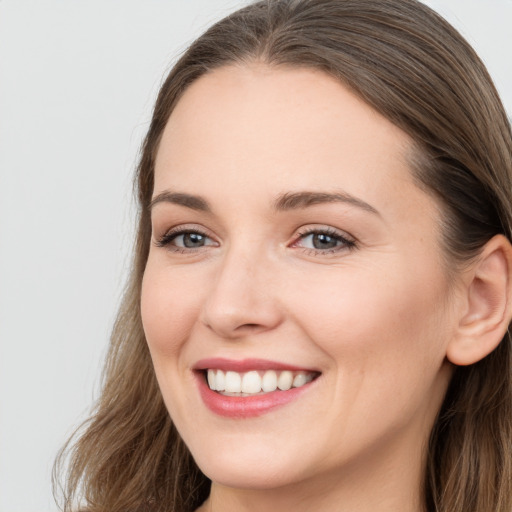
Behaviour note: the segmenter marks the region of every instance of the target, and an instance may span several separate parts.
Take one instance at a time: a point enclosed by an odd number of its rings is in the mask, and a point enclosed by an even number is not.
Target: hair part
[[[222,66],[262,62],[272,67],[304,67],[320,70],[335,78],[415,140],[410,166],[417,183],[438,201],[443,212],[442,235],[448,269],[454,269],[475,257],[490,238],[499,232],[512,239],[512,138],[510,125],[495,88],[482,62],[458,32],[432,10],[415,0],[268,0],[251,4],[215,24],[190,46],[169,74],[158,95],[149,131],[143,144],[136,179],[139,207],[139,221],[132,273],[113,332],[102,394],[93,414],[72,449],[63,510],[74,510],[73,499],[81,496],[86,512],[194,511],[208,495],[209,482],[195,464],[171,422],[158,389],[140,319],[141,284],[151,239],[149,206],[153,192],[155,159],[161,136],[174,107],[192,82]],[[509,333],[495,351],[476,365],[457,368],[430,438],[424,488],[425,511],[431,512],[509,512],[512,508],[512,371]]]

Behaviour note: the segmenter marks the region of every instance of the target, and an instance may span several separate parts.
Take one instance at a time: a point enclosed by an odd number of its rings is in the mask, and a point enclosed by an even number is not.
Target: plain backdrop
[[[58,448],[85,416],[99,386],[101,364],[129,263],[133,213],[131,180],[141,140],[147,128],[151,107],[163,75],[188,44],[210,24],[245,2],[225,0],[0,0],[0,512],[55,512],[50,483],[51,466]],[[448,18],[468,38],[486,62],[508,109],[512,114],[512,0],[441,0],[428,2]]]

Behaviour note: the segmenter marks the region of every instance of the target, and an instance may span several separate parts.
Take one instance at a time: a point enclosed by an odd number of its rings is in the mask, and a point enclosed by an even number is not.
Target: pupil
[[[329,235],[323,234],[315,234],[313,237],[313,246],[317,249],[325,249],[332,248],[336,247],[337,239]]]
[[[183,236],[183,243],[185,247],[190,248],[200,247],[204,245],[204,236],[200,234],[196,233],[188,233]]]

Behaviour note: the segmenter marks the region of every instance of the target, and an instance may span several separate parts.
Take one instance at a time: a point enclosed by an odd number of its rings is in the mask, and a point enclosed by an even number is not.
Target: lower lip
[[[259,395],[249,396],[226,396],[214,391],[210,389],[206,381],[202,372],[197,372],[196,376],[201,397],[207,408],[218,415],[231,418],[244,418],[260,416],[277,408],[285,405],[296,399],[312,385],[314,381],[297,388],[292,388],[286,391],[281,390]]]

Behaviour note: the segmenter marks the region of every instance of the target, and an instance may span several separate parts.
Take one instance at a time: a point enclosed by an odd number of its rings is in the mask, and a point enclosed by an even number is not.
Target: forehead
[[[191,188],[199,193],[222,191],[226,183],[244,190],[278,193],[301,189],[320,190],[341,188],[370,202],[382,202],[398,186],[415,187],[406,157],[412,145],[410,137],[369,106],[335,79],[317,70],[271,67],[260,63],[248,66],[227,66],[204,75],[188,88],[172,113],[163,134],[156,160],[155,192],[169,188]]]

